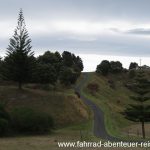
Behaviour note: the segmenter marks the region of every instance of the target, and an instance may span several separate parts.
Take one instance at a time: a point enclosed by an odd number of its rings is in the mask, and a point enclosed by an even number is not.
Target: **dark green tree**
[[[76,72],[72,71],[74,70],[68,67],[63,67],[60,73],[59,79],[61,83],[65,85],[66,86],[70,86],[70,85],[75,83],[78,78],[80,74]]]
[[[3,62],[1,56],[0,58],[0,81],[2,78],[2,66]]]
[[[51,53],[53,52],[47,51],[42,55],[40,55],[37,59],[37,61],[44,64],[48,64],[55,65],[57,63],[61,63],[61,59],[62,61],[61,56],[59,53],[60,52]]]
[[[118,61],[111,61],[110,64],[111,70],[109,70],[113,73],[119,73],[123,70],[122,63]]]
[[[78,56],[77,57],[73,54],[72,53],[73,65],[73,69],[77,72],[79,72],[83,71],[84,66],[83,65],[82,59]]]
[[[137,69],[138,68],[138,64],[135,62],[131,62],[129,68],[129,70],[133,69]]]
[[[34,68],[34,54],[31,50],[32,46],[30,45],[31,41],[31,40],[29,37],[28,32],[26,29],[26,27],[22,10],[20,10],[18,19],[18,23],[13,36],[14,37],[10,38],[10,43],[7,49],[7,55],[5,58],[5,74],[4,72],[5,77],[9,80],[12,80],[18,82],[19,89],[22,89],[22,84],[29,81],[32,74],[32,72]]]
[[[73,61],[72,54],[70,52],[66,51],[65,50],[62,54],[63,64],[64,66],[71,67],[73,65]]]
[[[75,56],[75,55],[67,51],[64,51],[62,55],[62,57],[59,52],[56,51],[55,53],[48,51],[42,55],[37,58],[37,69],[35,76],[37,77],[33,78],[37,80],[37,82],[44,80],[44,83],[48,83],[53,84],[59,80],[62,84],[67,85],[67,86],[75,83],[80,74],[83,69],[83,64],[81,59],[79,56]],[[38,79],[41,78],[40,80]],[[49,67],[51,68],[48,68]]]
[[[136,94],[136,96],[131,96],[131,97],[135,102],[134,104],[130,104],[125,110],[123,114],[124,114],[126,118],[132,121],[137,122],[141,122],[142,128],[142,134],[144,139],[145,137],[145,122],[149,122],[150,120],[150,107],[149,103],[146,102],[150,100],[150,79],[149,81],[142,70],[140,70],[135,80],[134,87],[134,91]]]
[[[62,64],[62,60],[61,56],[59,52],[55,52],[55,53],[48,51],[47,51],[42,55],[40,55],[37,59],[37,66],[36,73],[37,79],[36,77],[37,81],[35,82],[39,82],[44,84],[48,83],[46,84],[53,84],[53,86],[56,82],[58,78]]]
[[[104,60],[97,66],[96,71],[97,73],[101,73],[103,75],[107,75],[109,73],[110,69],[110,62],[108,60]]]
[[[57,74],[55,69],[53,65],[49,64],[45,64],[39,63],[38,65],[37,63],[37,68],[35,72],[36,76],[35,74],[36,81],[34,82],[38,83],[45,84],[50,84],[54,85],[56,83],[57,79]]]

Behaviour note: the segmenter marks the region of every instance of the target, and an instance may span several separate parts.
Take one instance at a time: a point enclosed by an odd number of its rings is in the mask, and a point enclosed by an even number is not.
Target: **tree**
[[[73,64],[72,54],[70,52],[66,51],[65,50],[62,54],[63,64],[64,66],[71,67]]]
[[[63,67],[60,73],[59,79],[61,83],[67,86],[68,86],[75,83],[80,74],[76,72],[74,72],[71,68],[67,67]]]
[[[131,62],[129,68],[129,70],[133,69],[137,69],[138,68],[138,64],[135,62]]]
[[[10,38],[10,43],[7,49],[7,55],[5,58],[5,72],[4,74],[7,79],[12,80],[18,82],[18,85],[19,89],[22,89],[22,84],[29,81],[30,77],[31,77],[34,66],[34,60],[35,62],[34,54],[31,50],[32,46],[30,45],[31,41],[31,40],[29,37],[28,32],[26,29],[26,27],[22,10],[20,10],[19,14],[17,27],[12,38]]]
[[[35,82],[39,82],[43,84],[53,84],[53,86],[56,82],[59,76],[60,71],[62,64],[62,60],[61,56],[59,52],[55,52],[55,53],[48,51],[47,51],[42,55],[40,55],[37,59],[37,65],[36,74],[37,78],[36,76],[37,81]]]
[[[42,55],[40,55],[37,59],[37,61],[44,64],[48,64],[55,65],[56,63],[60,63],[61,61],[61,54],[60,56],[59,52],[51,53],[53,52],[47,51]]]
[[[73,60],[74,64],[73,62],[73,67],[76,72],[80,72],[83,71],[84,66],[83,65],[82,59],[78,56],[77,57],[73,54],[72,53]]]
[[[35,78],[33,79],[38,81],[36,82],[42,82],[43,79],[44,83],[48,83],[53,84],[59,79],[62,84],[67,85],[67,86],[75,83],[80,74],[83,69],[83,63],[80,57],[73,54],[67,51],[64,51],[62,55],[62,57],[59,52],[56,51],[55,53],[48,51],[42,55],[37,58],[37,71],[35,74]]]
[[[150,106],[147,102],[150,98],[149,93],[150,95],[150,80],[148,80],[145,76],[144,72],[141,69],[138,74],[136,80],[135,78],[134,88],[134,92],[138,95],[134,96],[131,96],[131,98],[137,103],[133,104],[130,104],[125,110],[123,114],[124,114],[126,118],[132,121],[137,122],[141,122],[142,128],[142,134],[144,139],[145,137],[145,122],[149,122],[150,120]]]
[[[136,71],[133,69],[129,71],[129,78],[132,79],[136,76]]]
[[[114,73],[120,73],[123,69],[121,62],[117,61],[112,61],[110,62],[111,72]]]
[[[0,58],[0,81],[2,78],[2,64],[3,62],[1,56]]]
[[[43,64],[39,63],[38,65],[37,63],[37,68],[35,72],[36,76],[35,74],[36,82],[43,84],[50,84],[54,85],[55,84],[57,80],[57,76],[56,71],[54,67],[55,66],[53,66],[50,64]]]
[[[102,75],[107,75],[109,73],[110,69],[110,64],[108,60],[104,60],[97,66],[96,71],[98,73],[102,73]]]

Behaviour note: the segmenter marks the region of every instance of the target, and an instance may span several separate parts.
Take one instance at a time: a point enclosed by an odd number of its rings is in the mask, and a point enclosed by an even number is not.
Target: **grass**
[[[127,74],[113,75],[112,74],[106,77],[99,75],[98,75],[95,73],[88,73],[89,76],[88,81],[83,87],[82,92],[84,95],[90,99],[102,109],[104,113],[105,117],[105,122],[106,128],[109,134],[113,136],[124,138],[129,138],[125,132],[123,132],[124,128],[126,128],[135,124],[135,123],[132,122],[124,118],[125,117],[121,114],[127,105],[133,103],[133,99],[132,101],[129,97],[129,95],[133,95],[133,93],[124,86],[124,82],[128,81],[127,80]],[[90,91],[87,87],[87,85],[90,83],[94,83],[98,84],[99,87],[99,91],[97,92],[90,92]],[[113,81],[115,86],[112,88],[108,82],[109,80]]]
[[[0,138],[0,150],[37,150],[41,150],[58,149],[57,141],[69,141],[86,140],[94,138],[92,129],[93,123],[92,119],[92,114],[88,107],[74,94],[74,90],[70,88],[71,89],[60,88],[55,91],[51,90],[45,91],[40,89],[24,88],[21,92],[14,86],[10,86],[4,85],[6,86],[0,86],[0,102],[5,104],[6,109],[9,111],[16,107],[28,107],[33,109],[37,111],[45,112],[49,114],[54,118],[56,129],[49,134],[41,136],[23,136],[25,135],[20,136],[3,138]]]
[[[51,134],[40,136],[24,136],[4,138],[0,138],[0,150],[47,150],[58,150],[60,149],[65,150],[71,148],[59,148],[56,142],[75,141],[82,140],[91,141],[98,141],[101,140],[93,136],[93,123],[91,111],[87,108],[81,100],[75,95],[73,90],[71,89],[60,88],[55,91],[46,91],[38,89],[33,89],[25,88],[21,93],[17,88],[13,86],[0,86],[0,101],[6,104],[7,110],[9,111],[15,107],[19,107],[24,106],[30,107],[35,110],[47,112],[48,114],[52,115],[55,120],[55,124],[57,125],[57,130],[54,130]],[[113,76],[108,77],[115,81],[116,86],[115,90],[109,87],[108,79],[102,76],[98,76],[94,73],[89,73],[89,80],[84,86],[82,93],[88,97],[100,107],[105,113],[105,122],[108,132],[113,135],[117,136],[121,133],[125,135],[125,132],[129,130],[129,128],[135,129],[135,125],[122,117],[120,113],[128,103],[132,101],[128,97],[128,95],[132,94],[130,91],[123,87],[121,82],[122,76],[115,77]],[[87,83],[95,82],[99,84],[99,91],[93,95],[94,94],[90,94],[86,87]],[[75,150],[84,149],[89,150],[94,149],[92,148],[72,148]],[[117,150],[123,150],[127,148],[114,148]],[[82,80],[83,76],[82,75],[78,82]],[[141,148],[134,148],[137,150],[141,150]],[[101,150],[106,149],[101,147]],[[94,148],[96,150],[100,148]],[[120,101],[118,104],[118,100]]]
[[[127,150],[127,148],[64,148],[59,148],[57,143],[60,142],[75,142],[79,140],[80,140],[80,132],[78,132],[74,129],[71,129],[66,128],[58,130],[56,132],[50,135],[44,136],[32,136],[22,137],[4,138],[0,139],[0,150],[61,150],[71,150],[69,149],[78,150],[100,150],[98,149],[105,150],[113,149],[118,150]],[[147,150],[149,149],[143,148],[132,148],[132,150]],[[93,141],[99,141],[98,139],[94,139]],[[130,147],[129,150],[131,149]],[[91,139],[90,141],[92,141]]]
[[[1,103],[5,103],[7,111],[11,111],[13,108],[18,107],[28,107],[33,109],[37,111],[45,112],[52,116],[54,118],[55,126],[59,128],[83,122],[89,119],[89,111],[88,109],[80,99],[74,94],[73,90],[69,89],[64,90],[63,92],[61,91],[47,91],[41,90],[35,89],[37,90],[25,88],[23,89],[25,90],[19,91],[16,87],[12,86],[0,86],[0,101]]]

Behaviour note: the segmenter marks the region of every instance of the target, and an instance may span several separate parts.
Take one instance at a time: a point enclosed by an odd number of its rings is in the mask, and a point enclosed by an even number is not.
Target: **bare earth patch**
[[[123,132],[128,135],[131,136],[135,136],[142,137],[141,124],[140,123],[138,124],[132,125],[123,129]],[[149,123],[145,124],[145,126],[146,136],[150,138],[150,123],[148,124]]]

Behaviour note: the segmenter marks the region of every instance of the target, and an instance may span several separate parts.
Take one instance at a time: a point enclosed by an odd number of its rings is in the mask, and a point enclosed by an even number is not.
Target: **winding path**
[[[85,83],[87,82],[88,78],[88,73],[83,73],[83,77],[84,77],[82,81],[75,87],[75,91],[80,94],[80,98],[84,101],[85,104],[89,106],[92,110],[94,114],[94,135],[97,137],[99,137],[103,139],[114,141],[118,141],[119,139],[116,138],[109,135],[106,130],[104,120],[104,114],[102,110],[94,103],[91,100],[87,98],[83,95],[82,96],[81,90]]]

